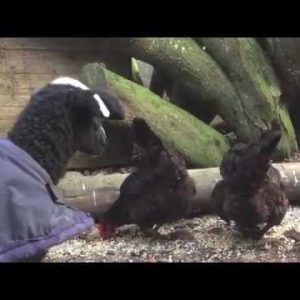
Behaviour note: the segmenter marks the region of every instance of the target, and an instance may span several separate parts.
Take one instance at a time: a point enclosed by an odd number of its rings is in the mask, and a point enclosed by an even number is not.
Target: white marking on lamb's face
[[[94,189],[93,194],[94,205],[97,206],[96,197],[96,193]]]
[[[86,189],[86,187],[84,183],[82,183],[82,188],[84,192]]]
[[[59,77],[51,82],[51,84],[64,85],[71,85],[71,86],[79,88],[83,90],[91,90],[87,86],[78,80],[70,77]]]
[[[70,77],[59,77],[51,82],[51,84],[62,85],[70,85],[74,87],[79,88],[83,90],[89,90],[91,89],[78,80]],[[100,96],[97,94],[92,95],[97,102],[99,106],[100,110],[104,117],[109,118],[110,116],[110,112],[107,107],[104,103]]]
[[[107,107],[104,103],[103,101],[98,94],[94,94],[94,98],[97,102],[99,104],[100,110],[102,113],[104,117],[109,118],[110,114],[110,112]]]

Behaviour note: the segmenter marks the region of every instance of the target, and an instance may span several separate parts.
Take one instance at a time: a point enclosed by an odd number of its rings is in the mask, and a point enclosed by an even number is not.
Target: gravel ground
[[[102,240],[99,236],[96,228],[76,238],[50,249],[43,262],[300,262],[300,233],[298,242],[284,234],[293,229],[300,232],[300,208],[290,208],[281,225],[273,228],[259,241],[244,240],[234,228],[228,226],[219,218],[215,216],[208,216],[181,221],[161,227],[160,233],[169,233],[179,229],[189,230],[194,236],[195,240],[176,240],[156,239],[144,235],[135,226],[123,226],[116,237],[108,240]],[[124,173],[131,170],[125,168],[119,169],[111,168],[103,170],[84,171],[84,176],[94,175],[98,173],[109,174],[116,172]],[[296,154],[284,162],[300,162],[300,152]]]
[[[187,240],[175,240],[155,239],[152,237],[148,237],[143,234],[133,226],[123,226],[117,236],[109,240],[102,240],[98,234],[96,228],[74,239],[52,248],[42,262],[296,262],[300,261],[300,243],[286,237],[284,233],[292,229],[300,230],[300,208],[294,208],[289,210],[281,225],[270,230],[261,241],[255,242],[248,240],[242,239],[239,233],[225,225],[225,223],[217,217],[209,216],[188,220],[184,220],[165,226],[160,229],[160,233],[165,233],[180,229],[188,230],[194,234],[195,240],[191,241]]]

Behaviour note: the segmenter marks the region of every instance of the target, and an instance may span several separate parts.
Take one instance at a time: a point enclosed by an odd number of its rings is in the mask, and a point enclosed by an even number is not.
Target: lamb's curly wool
[[[66,165],[76,150],[93,155],[100,154],[103,150],[106,143],[106,135],[101,123],[103,115],[99,105],[95,98],[95,94],[99,95],[109,110],[113,110],[109,118],[122,119],[124,115],[122,108],[116,99],[107,93],[100,93],[95,91],[74,86],[67,84],[49,84],[32,95],[28,104],[21,113],[16,122],[8,134],[8,138],[14,143],[33,157],[49,174],[55,185],[64,176],[66,169]]]

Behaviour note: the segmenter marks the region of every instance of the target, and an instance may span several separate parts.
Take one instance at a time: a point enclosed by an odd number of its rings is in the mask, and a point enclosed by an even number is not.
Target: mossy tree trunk
[[[106,69],[101,64],[94,64],[84,65],[81,76],[82,81],[91,87],[96,88],[103,83],[98,80],[104,77],[99,75],[100,73],[105,74],[105,79],[109,90],[113,92],[121,101],[125,107],[126,115],[125,123],[129,124],[132,119],[137,116],[144,118],[166,145],[176,149],[184,155],[190,167],[206,167],[219,165],[223,155],[228,148],[228,144],[223,136],[212,128],[185,111],[159,97],[146,88],[132,82]],[[120,140],[119,143],[129,143],[126,139]]]
[[[165,72],[176,80],[182,80],[188,87],[199,95],[197,99],[204,107],[212,109],[223,118],[236,133],[241,140],[250,141],[257,139],[262,130],[266,129],[273,117],[278,117],[283,127],[283,136],[278,149],[278,158],[287,157],[297,149],[294,131],[287,111],[279,103],[280,91],[277,81],[261,50],[254,39],[219,39],[215,38],[207,41],[210,54],[205,51],[195,40],[188,38],[127,38],[114,40],[116,47],[137,58],[152,64]]]
[[[283,132],[282,138],[278,147],[280,151],[281,155],[280,159],[289,155],[297,149],[294,129],[287,110],[280,102],[281,91],[278,81],[272,68],[256,40],[252,38],[198,38],[198,42],[205,46],[207,51],[222,68],[234,86],[238,94],[239,106],[242,110],[241,113],[244,117],[245,123],[250,124],[249,128],[256,139],[261,133],[262,129],[268,127],[274,117],[278,118],[282,124]]]
[[[299,100],[300,90],[300,38],[259,38],[258,41],[272,64],[277,75],[280,81],[281,88],[283,93],[281,99],[283,103],[287,106],[296,132],[298,143],[300,142],[300,98]]]
[[[237,95],[233,87],[223,72],[210,56],[192,39],[188,38],[129,38],[124,39],[115,39],[116,47],[137,58],[153,65],[166,74],[175,81],[181,81],[191,89],[194,93],[198,94],[197,100],[203,108],[212,107],[216,112],[221,111],[225,119],[238,131],[240,135],[246,135],[242,132],[247,129],[242,127],[242,122],[235,112],[237,106],[232,104],[236,102]],[[216,82],[218,86],[216,89]]]
[[[298,94],[300,89],[300,55],[299,57],[300,49],[300,38],[259,38],[258,41],[265,53],[265,55],[269,58],[280,81],[281,86],[283,91],[283,95],[282,100],[289,103],[296,101],[300,102],[298,98]]]

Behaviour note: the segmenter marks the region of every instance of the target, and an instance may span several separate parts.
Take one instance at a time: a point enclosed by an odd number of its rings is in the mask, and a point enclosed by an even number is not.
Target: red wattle
[[[98,223],[100,224],[97,224],[98,231],[101,238],[104,238],[105,236],[105,232],[104,225],[102,223]]]

